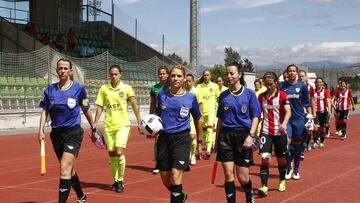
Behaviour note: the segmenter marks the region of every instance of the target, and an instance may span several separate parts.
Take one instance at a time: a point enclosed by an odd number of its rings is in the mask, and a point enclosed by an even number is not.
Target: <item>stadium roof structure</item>
[[[20,2],[31,1],[29,0],[4,0],[2,1],[13,2]]]

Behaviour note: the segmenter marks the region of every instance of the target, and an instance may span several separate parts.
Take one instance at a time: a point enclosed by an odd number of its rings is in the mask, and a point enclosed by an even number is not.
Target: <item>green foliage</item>
[[[168,54],[168,57],[172,59],[174,61],[180,64],[185,66],[188,65],[188,62],[184,61],[181,57],[174,52],[172,54]]]
[[[239,53],[231,47],[225,47],[225,57],[224,61],[225,67],[226,67],[233,62],[236,62],[241,63],[241,57]]]
[[[356,77],[342,77],[338,79],[341,79],[342,81],[346,81],[352,90],[360,90],[360,77],[358,76],[354,76]]]
[[[241,57],[239,53],[231,47],[226,47],[225,50],[225,57],[224,61],[225,63],[225,67],[226,67],[233,62],[237,62],[242,64],[245,72],[254,72],[254,70],[253,63],[247,58],[246,58],[243,60],[241,60]]]
[[[213,68],[209,69],[210,73],[211,71],[212,78],[211,76],[211,81],[215,82],[216,84],[216,80],[217,76],[224,76],[222,77],[226,78],[226,70],[224,66],[220,64],[215,64]]]

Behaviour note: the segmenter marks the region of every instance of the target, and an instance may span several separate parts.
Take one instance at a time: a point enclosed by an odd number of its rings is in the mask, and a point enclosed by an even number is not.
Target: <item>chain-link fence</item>
[[[154,57],[148,60],[139,62],[130,62],[124,61],[113,56],[108,52],[96,56],[91,58],[75,58],[64,55],[48,47],[45,47],[34,52],[22,53],[6,53],[0,52],[0,112],[3,114],[11,114],[15,113],[25,115],[28,113],[39,112],[38,104],[41,99],[44,89],[50,84],[58,81],[56,71],[56,64],[59,58],[66,58],[71,60],[73,64],[74,80],[85,85],[91,103],[93,104],[96,98],[99,89],[101,85],[108,82],[108,69],[111,64],[118,64],[122,69],[122,80],[133,87],[139,105],[149,105],[149,93],[150,87],[156,83],[157,77],[157,68],[164,63],[156,57]]]

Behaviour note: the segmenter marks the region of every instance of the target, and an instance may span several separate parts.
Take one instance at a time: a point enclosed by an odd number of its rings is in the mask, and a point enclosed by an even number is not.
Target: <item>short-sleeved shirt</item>
[[[214,110],[216,106],[216,102],[218,101],[219,93],[219,88],[217,84],[210,81],[208,84],[202,83],[197,85],[198,92],[199,96],[199,103],[203,104],[202,105],[203,113],[204,115],[208,115],[210,112]]]
[[[251,127],[251,122],[254,117],[260,117],[261,112],[259,103],[254,91],[244,87],[241,88],[244,88],[240,94],[236,95],[232,93],[229,89],[220,94],[219,101],[219,106],[217,112],[217,117],[222,120],[222,128],[226,129],[230,129],[244,131],[248,131]]]
[[[330,110],[327,105],[327,99],[330,99],[331,97],[329,91],[326,89],[323,88],[319,91],[315,91],[314,95],[315,103],[315,112],[321,112],[321,113],[325,112],[329,112]]]
[[[280,89],[282,90],[288,95],[288,99],[290,103],[291,109],[291,119],[304,119],[305,117],[304,107],[307,108],[311,105],[309,97],[308,88],[306,84],[302,82],[298,81],[294,84],[291,84],[287,82],[286,82],[282,84]]]
[[[100,89],[95,103],[99,106],[106,108],[106,114],[105,116],[104,127],[110,130],[116,130],[122,127],[130,125],[128,114],[128,104],[129,98],[135,96],[132,87],[122,82],[120,82],[118,86],[114,88],[110,83],[102,85]]]
[[[262,87],[256,90],[255,91],[256,96],[259,97],[260,94],[265,92],[267,89],[264,85]]]
[[[163,133],[170,134],[182,132],[188,130],[190,131],[190,113],[195,120],[199,120],[201,118],[201,114],[197,100],[195,95],[191,93],[187,92],[181,95],[175,95],[171,94],[170,90],[163,90],[158,96],[158,104],[160,108],[160,116],[163,122]]]
[[[335,91],[334,95],[336,103],[336,109],[339,110],[349,110],[350,106],[350,101],[352,97],[352,90],[347,88],[343,89],[339,89],[336,91]]]
[[[159,115],[159,109],[157,99],[159,94],[163,89],[163,85],[159,83],[155,85],[150,89],[150,96],[154,98],[155,100],[155,105],[154,114]]]
[[[263,113],[263,120],[261,128],[262,128],[261,132],[270,136],[279,136],[283,134],[280,131],[280,126],[284,119],[285,115],[285,105],[289,105],[289,102],[286,93],[281,90],[277,90],[277,91],[274,96],[270,97],[266,95],[267,91],[259,95],[259,102],[261,106],[261,109]]]
[[[42,101],[40,103],[40,107],[48,111],[52,122],[51,123],[52,128],[67,127],[72,127],[81,124],[80,107],[84,110],[89,109],[89,102],[87,98],[86,92],[84,87],[78,83],[74,82],[66,89],[59,89],[59,83],[55,83],[49,86],[45,89]]]

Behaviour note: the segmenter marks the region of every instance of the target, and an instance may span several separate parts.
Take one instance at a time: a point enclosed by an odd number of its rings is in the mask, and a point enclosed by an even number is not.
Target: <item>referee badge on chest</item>
[[[183,118],[187,117],[189,113],[189,108],[183,107],[181,107],[180,112],[180,116]]]
[[[246,105],[242,105],[241,108],[242,113],[246,113],[247,109],[247,106]]]
[[[67,103],[68,107],[71,109],[73,109],[76,105],[76,100],[73,98],[68,98]]]

